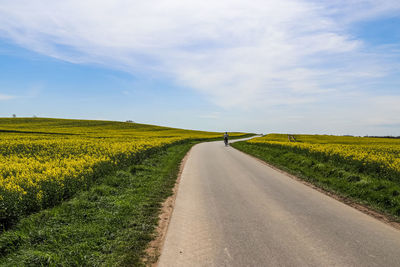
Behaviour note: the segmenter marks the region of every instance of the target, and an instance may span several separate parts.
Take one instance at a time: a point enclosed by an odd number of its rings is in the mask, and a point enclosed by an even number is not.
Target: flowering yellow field
[[[72,195],[77,191],[90,185],[98,176],[136,162],[142,157],[166,145],[190,139],[201,139],[221,137],[221,133],[184,130],[140,124],[103,121],[92,121],[45,119],[0,119],[0,220],[3,225],[22,215],[46,207],[51,206]],[[233,137],[242,133],[233,133]]]
[[[254,143],[264,143],[278,145],[306,150],[310,152],[322,153],[330,157],[339,157],[359,162],[367,166],[367,164],[377,166],[391,171],[400,172],[400,139],[380,138],[367,138],[361,137],[339,136],[317,135],[294,135],[295,141],[292,138],[290,142],[287,134],[270,134],[263,137],[253,139],[247,142]]]

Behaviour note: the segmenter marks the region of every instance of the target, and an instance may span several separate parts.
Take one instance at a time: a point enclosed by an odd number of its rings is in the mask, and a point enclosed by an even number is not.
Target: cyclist
[[[227,132],[225,132],[224,135],[224,140],[225,146],[228,146],[228,140],[229,136]]]

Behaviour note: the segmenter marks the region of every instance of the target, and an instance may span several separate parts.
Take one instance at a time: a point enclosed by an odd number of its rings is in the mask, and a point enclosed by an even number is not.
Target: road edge
[[[353,208],[390,226],[400,231],[400,223],[391,218],[390,216],[378,211],[366,206],[351,199],[334,193],[326,190],[315,185],[309,182],[304,180],[299,177],[277,167],[265,161],[247,153],[240,150],[234,147],[231,147],[236,150],[250,157],[271,168],[309,187],[334,199],[339,201],[344,204]]]
[[[149,243],[148,248],[144,251],[146,252],[145,261],[146,266],[157,267],[160,257],[165,241],[166,236],[168,229],[172,216],[179,187],[183,170],[191,152],[194,146],[198,144],[194,144],[186,154],[182,160],[180,164],[179,170],[175,184],[172,190],[172,194],[163,202],[158,218],[158,225],[155,230],[156,234],[154,239]]]

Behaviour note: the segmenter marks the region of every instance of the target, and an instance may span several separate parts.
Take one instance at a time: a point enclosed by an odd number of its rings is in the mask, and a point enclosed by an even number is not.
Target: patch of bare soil
[[[378,211],[364,205],[356,202],[349,198],[338,195],[332,192],[328,191],[302,179],[285,171],[258,158],[248,154],[239,150],[237,150],[270,167],[271,168],[284,174],[314,189],[347,205],[356,209],[361,212],[370,216],[378,220],[399,230],[400,230],[400,223],[396,219],[391,216]]]
[[[177,179],[175,185],[173,189],[173,194],[164,201],[162,205],[161,211],[159,215],[159,223],[156,229],[156,238],[150,242],[148,247],[146,250],[146,255],[143,260],[146,266],[150,266],[154,267],[157,266],[159,257],[164,244],[165,239],[168,228],[172,215],[178,190],[179,185],[183,169],[191,151],[190,150],[183,159],[181,163],[180,168]]]

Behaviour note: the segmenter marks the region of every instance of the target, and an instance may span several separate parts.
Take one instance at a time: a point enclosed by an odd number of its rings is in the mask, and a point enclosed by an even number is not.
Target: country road
[[[302,266],[400,266],[400,231],[393,228],[305,185],[230,147],[224,147],[223,142],[212,142],[196,145],[191,151],[182,174],[175,206],[158,266]]]

